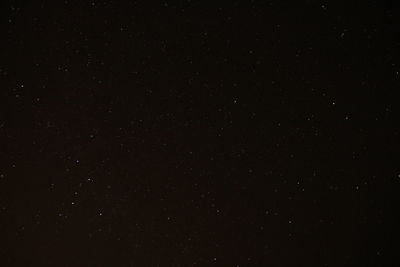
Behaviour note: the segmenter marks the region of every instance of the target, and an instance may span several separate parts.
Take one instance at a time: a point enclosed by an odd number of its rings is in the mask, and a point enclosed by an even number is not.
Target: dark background
[[[400,266],[395,254],[399,246],[396,234],[400,184],[398,108],[399,70],[399,9],[383,1],[348,1],[352,4],[341,5],[334,1],[236,1],[208,4],[193,0],[179,3],[140,1],[1,1],[0,117],[0,248],[2,266]]]

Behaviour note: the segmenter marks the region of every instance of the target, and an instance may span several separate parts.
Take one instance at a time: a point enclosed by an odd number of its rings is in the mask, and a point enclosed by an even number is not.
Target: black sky
[[[395,258],[397,237],[400,175],[398,107],[399,73],[399,10],[385,1],[353,1],[351,6],[328,1],[250,1],[207,4],[197,1],[148,3],[141,1],[3,1],[1,6],[0,115],[0,249],[2,266],[399,266],[399,260]]]

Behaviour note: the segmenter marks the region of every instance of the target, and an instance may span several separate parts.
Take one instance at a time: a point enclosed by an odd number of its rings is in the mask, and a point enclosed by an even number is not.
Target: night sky
[[[397,235],[400,192],[398,91],[400,87],[400,58],[396,55],[400,50],[400,10],[384,1],[354,1],[344,6],[334,1],[236,1],[206,4],[202,1],[161,2],[139,1],[39,1],[1,1],[0,82],[0,266],[234,266],[400,266]]]

